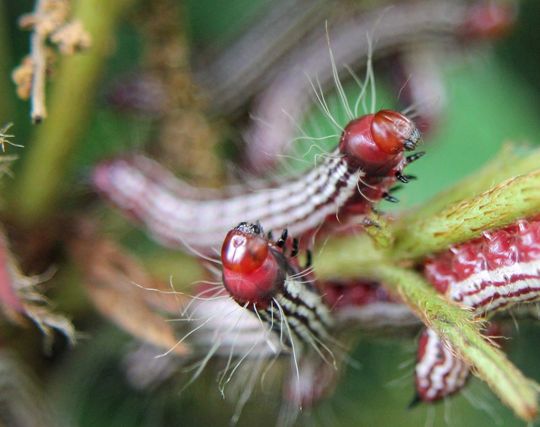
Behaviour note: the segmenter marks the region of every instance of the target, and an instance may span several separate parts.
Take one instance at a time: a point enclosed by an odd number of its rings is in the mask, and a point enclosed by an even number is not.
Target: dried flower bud
[[[61,53],[65,55],[71,55],[81,50],[89,48],[91,44],[91,38],[88,32],[84,28],[82,24],[79,20],[75,20],[64,25],[54,32],[50,38],[53,43],[57,44]]]
[[[12,75],[12,79],[17,87],[16,91],[19,98],[24,100],[29,99],[31,92],[33,73],[33,62],[30,56],[26,56],[22,61],[20,65],[13,70]]]

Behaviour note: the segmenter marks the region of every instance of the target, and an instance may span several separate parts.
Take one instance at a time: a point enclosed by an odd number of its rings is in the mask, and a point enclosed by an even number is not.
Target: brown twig
[[[46,58],[46,51],[45,47],[46,33],[37,26],[31,37],[31,54],[33,69],[31,92],[31,104],[32,102],[31,114],[32,122],[35,124],[39,123],[47,116],[47,112],[45,104],[45,83],[47,63]],[[45,4],[47,0],[38,0],[36,5],[35,14],[39,16],[43,15],[45,11]]]

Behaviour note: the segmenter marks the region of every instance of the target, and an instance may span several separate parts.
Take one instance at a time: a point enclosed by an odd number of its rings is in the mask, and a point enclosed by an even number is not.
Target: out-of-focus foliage
[[[100,317],[91,306],[82,286],[80,277],[66,257],[58,238],[48,235],[42,240],[50,246],[45,264],[58,267],[49,294],[57,309],[72,317],[77,328],[85,335],[74,350],[68,350],[59,336],[53,356],[43,356],[39,334],[1,323],[0,346],[12,347],[35,372],[47,397],[59,420],[73,426],[226,426],[235,409],[228,396],[223,400],[214,381],[218,367],[212,366],[201,379],[184,391],[181,383],[189,378],[189,374],[178,374],[161,386],[141,391],[131,386],[125,376],[126,354],[134,350],[133,341]],[[410,171],[420,179],[401,193],[399,209],[410,209],[478,168],[495,155],[506,141],[537,145],[540,141],[540,52],[540,2],[525,0],[520,3],[519,20],[512,34],[488,50],[471,51],[444,65],[444,81],[448,98],[448,107],[440,125],[426,141],[427,159],[412,166]],[[384,341],[362,338],[352,356],[360,367],[348,367],[335,395],[312,413],[312,419],[322,426],[407,426],[430,425],[488,426],[495,421],[507,426],[523,425],[491,395],[486,386],[473,379],[464,394],[436,407],[424,406],[408,411],[407,406],[412,397],[415,344],[411,339]],[[115,29],[116,39],[110,47],[112,54],[99,78],[95,91],[85,99],[73,99],[73,109],[81,103],[91,103],[90,113],[80,138],[73,142],[74,155],[67,165],[60,198],[54,212],[70,213],[87,206],[91,196],[87,180],[89,167],[98,160],[128,150],[142,150],[157,140],[157,126],[151,118],[118,112],[106,102],[106,96],[112,85],[126,75],[144,68],[145,52],[144,33],[140,31],[144,1],[129,10]],[[274,2],[266,0],[190,0],[182,2],[183,18],[178,20],[178,27],[186,30],[192,56],[197,59],[201,52],[221,48],[272,7]],[[36,133],[30,122],[27,104],[16,99],[9,75],[11,69],[28,51],[28,33],[17,29],[17,17],[33,9],[33,1],[0,0],[0,123],[13,122],[14,141],[26,148],[7,147],[9,154],[16,153],[23,161]],[[98,210],[98,214],[107,219],[108,232],[141,258],[148,269],[165,280],[187,274],[178,260],[180,255],[161,249],[110,211]],[[538,322],[521,323],[505,346],[510,358],[528,375],[539,381],[540,330]],[[279,384],[269,384],[246,407],[238,425],[273,426],[279,409]],[[238,149],[238,134],[223,124],[222,144],[215,150],[228,155]],[[396,102],[388,81],[378,79],[379,106],[389,107]],[[30,254],[36,247],[25,246],[24,234],[14,228],[15,249]],[[61,234],[71,233],[62,224],[62,214],[49,231]],[[313,115],[307,122],[325,126],[326,120],[314,109]],[[11,223],[13,212],[7,202],[2,216]],[[4,194],[9,194],[11,179],[4,178]],[[107,2],[103,2],[101,13],[106,13]],[[383,203],[382,210],[395,209]],[[188,272],[195,278],[198,272]]]

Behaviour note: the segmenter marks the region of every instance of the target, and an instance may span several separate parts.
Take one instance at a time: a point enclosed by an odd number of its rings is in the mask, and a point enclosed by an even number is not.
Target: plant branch
[[[540,164],[540,148],[532,151],[525,149],[521,150],[513,144],[506,144],[497,156],[481,169],[470,176],[463,179],[446,191],[440,193],[426,203],[419,207],[414,209],[414,218],[420,218],[432,215],[451,205],[464,199],[472,197],[491,188],[494,184],[499,183],[510,178],[530,172],[538,168]],[[412,214],[404,217],[400,222],[404,224],[410,220]]]
[[[33,123],[39,123],[47,116],[47,112],[45,104],[45,92],[46,70],[47,66],[46,55],[45,41],[47,34],[37,28],[33,32],[31,38],[31,55],[33,70],[32,76],[31,97],[32,106],[31,111],[31,116]],[[44,5],[47,0],[38,0],[34,12],[36,16],[40,16],[44,15]]]
[[[409,259],[418,258],[447,248],[451,245],[471,240],[481,235],[483,231],[505,226],[518,219],[532,216],[540,212],[540,169],[527,174],[512,178],[475,197],[464,200],[430,216],[413,220],[409,219],[404,228],[398,230],[392,256],[396,259]]]
[[[49,119],[37,129],[31,146],[13,188],[14,217],[21,225],[30,226],[36,224],[54,209],[71,156],[85,128],[89,112],[92,106],[92,96],[95,92],[94,88],[106,59],[111,51],[111,43],[117,22],[124,11],[134,0],[115,0],[104,3],[98,0],[87,0],[78,2],[73,15],[81,21],[92,37],[93,47],[86,53],[63,59],[50,96]]]

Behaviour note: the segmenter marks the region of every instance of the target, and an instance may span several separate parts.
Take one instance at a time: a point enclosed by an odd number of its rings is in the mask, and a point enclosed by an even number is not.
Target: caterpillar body
[[[402,335],[406,329],[416,330],[421,323],[411,310],[400,300],[390,295],[380,283],[365,279],[359,278],[351,280],[332,280],[320,284],[321,290],[327,303],[331,308],[335,318],[336,323],[365,332],[382,333],[388,333],[394,330]]]
[[[195,381],[213,357],[219,357],[227,363],[218,376],[219,389],[224,396],[226,384],[230,384],[236,403],[235,413],[231,422],[235,423],[259,381],[263,379],[277,358],[286,364],[284,381],[294,387],[295,396],[307,387],[311,387],[309,380],[314,365],[319,366],[318,358],[333,372],[336,368],[336,340],[332,337],[335,326],[333,314],[317,288],[310,264],[311,255],[307,255],[307,265],[302,267],[297,259],[298,251],[297,241],[289,237],[286,229],[275,242],[263,230],[261,225],[242,222],[227,233],[220,252],[221,280],[198,286],[198,293],[184,309],[183,316],[191,328],[179,342],[189,338],[197,354],[203,354],[202,359],[193,365],[194,374],[186,386]],[[292,419],[287,418],[298,411],[305,402],[293,398],[292,405],[282,425],[289,425]]]
[[[459,357],[445,341],[440,338],[436,332],[429,328],[424,330],[419,340],[417,355],[417,363],[415,369],[415,381],[417,396],[413,404],[417,401],[432,402],[442,399],[459,391],[465,386],[468,378],[470,369],[468,364]]]
[[[520,220],[511,225],[499,230],[484,233],[483,236],[470,242],[457,246],[427,262],[425,268],[425,275],[435,288],[449,299],[471,308],[477,316],[484,316],[520,303],[535,301],[540,298],[540,217],[527,220]]]
[[[540,301],[540,218],[536,217],[528,220],[520,220],[513,224],[499,230],[486,232],[479,238],[452,248],[448,251],[427,261],[424,272],[426,277],[440,293],[444,294],[447,298],[473,310],[476,317],[485,318],[498,311],[510,308],[521,303]],[[459,391],[465,384],[470,368],[454,351],[448,343],[440,339],[434,331],[428,329],[421,337],[417,356],[416,377],[416,386],[419,399],[430,402],[438,400]]]
[[[142,223],[156,240],[171,247],[193,247],[205,251],[218,247],[228,230],[241,221],[261,221],[268,230],[280,230],[286,228],[294,235],[299,236],[318,227],[329,217],[338,216],[351,206],[360,214],[370,210],[372,203],[384,197],[395,200],[387,194],[387,189],[398,179],[403,182],[409,181],[403,170],[406,165],[420,157],[422,152],[405,157],[403,152],[415,149],[420,137],[419,131],[411,120],[399,113],[388,110],[382,110],[377,113],[363,116],[350,122],[345,128],[341,136],[339,146],[318,165],[299,177],[282,182],[276,186],[252,188],[240,187],[230,191],[228,196],[212,194],[208,197],[201,197],[202,190],[189,187],[155,162],[143,156],[135,156],[115,159],[101,163],[93,171],[92,179],[94,187],[121,210]]]

